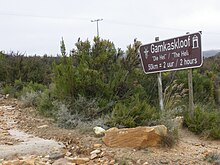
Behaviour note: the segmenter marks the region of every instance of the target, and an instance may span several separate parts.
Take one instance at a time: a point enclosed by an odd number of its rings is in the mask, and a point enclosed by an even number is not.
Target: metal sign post
[[[194,114],[194,110],[193,95],[193,89],[192,74],[192,69],[191,67],[188,71],[188,81],[189,95],[189,108],[190,116],[192,117]]]
[[[159,72],[158,74],[157,72],[158,84],[158,88],[159,102],[160,110],[163,111],[164,111],[164,103],[163,98],[162,83],[162,79],[161,72]]]
[[[192,76],[193,72],[191,67],[189,70],[188,68],[188,81],[189,95],[189,108],[190,116],[193,117],[194,113],[194,103],[193,99],[194,101],[193,96],[193,81]],[[185,33],[189,35],[190,33],[189,32]]]
[[[163,111],[164,111],[164,105],[163,98],[162,83],[162,79],[161,72],[159,72],[158,74],[157,72],[158,86],[158,90],[159,102],[160,110]],[[159,37],[155,37],[155,41],[159,41]]]

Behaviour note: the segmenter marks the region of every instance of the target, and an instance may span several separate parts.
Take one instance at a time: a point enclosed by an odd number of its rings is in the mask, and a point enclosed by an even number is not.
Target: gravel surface
[[[30,108],[22,108],[21,104],[16,99],[2,99],[0,102],[0,164],[8,164],[6,163],[16,164],[11,161],[26,161],[30,164],[55,164],[61,162],[61,164],[81,164],[76,161],[82,161],[82,164],[132,164],[136,165],[149,164],[149,165],[166,164],[186,165],[193,164],[203,165],[213,164],[205,160],[210,153],[214,153],[218,156],[220,149],[220,141],[203,140],[186,129],[179,130],[179,143],[172,148],[147,148],[143,149],[125,148],[110,148],[104,145],[100,137],[95,137],[92,130],[82,134],[79,130],[68,130],[60,128],[51,120],[38,115],[34,109]],[[96,155],[91,151],[98,150]],[[220,160],[216,160],[216,164],[220,162]]]

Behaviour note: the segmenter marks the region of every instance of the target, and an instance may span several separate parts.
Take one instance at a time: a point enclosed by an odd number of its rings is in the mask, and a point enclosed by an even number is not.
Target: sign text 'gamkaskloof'
[[[174,70],[178,70],[182,69],[199,67],[202,65],[203,61],[202,53],[201,48],[201,34],[199,33],[193,33],[195,34],[190,34],[183,36],[157,42],[140,46],[140,52],[142,63],[145,73],[151,73],[167,71]]]

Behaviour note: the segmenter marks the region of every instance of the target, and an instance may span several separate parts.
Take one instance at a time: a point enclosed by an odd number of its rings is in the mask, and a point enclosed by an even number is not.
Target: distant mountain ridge
[[[203,51],[203,56],[206,58],[213,56],[214,56],[218,53],[220,53],[220,49],[216,50],[211,50]]]

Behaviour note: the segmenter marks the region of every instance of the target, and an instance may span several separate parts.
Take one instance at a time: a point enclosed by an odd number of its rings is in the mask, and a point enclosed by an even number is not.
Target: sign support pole
[[[190,116],[193,117],[194,113],[194,104],[193,99],[194,101],[193,96],[193,80],[192,76],[193,72],[191,67],[189,70],[188,68],[188,81],[189,95],[189,108]],[[186,34],[190,34],[188,31]]]
[[[194,109],[192,75],[192,68],[202,67],[201,66],[203,62],[202,54],[201,41],[201,31],[196,33],[191,34],[187,33],[186,35],[165,40],[159,42],[159,37],[156,37],[155,40],[157,42],[147,44],[145,45],[141,45],[139,49],[140,49],[141,60],[144,71],[147,74],[154,73],[158,73],[157,77],[158,81],[158,88],[159,102],[160,110],[164,112],[164,100],[163,96],[161,72],[184,69],[188,68],[188,77],[189,99],[189,108],[190,112],[189,113],[192,117],[194,114]]]
[[[163,113],[164,109],[163,94],[162,87],[162,78],[161,73],[160,71],[157,75],[158,83],[158,88],[159,102],[160,109]],[[155,37],[155,41],[159,41],[159,37]]]
[[[189,95],[189,107],[190,115],[192,118],[194,114],[194,110],[193,95],[193,89],[192,74],[192,68],[191,68],[189,69],[188,70],[188,81]]]
[[[162,84],[162,78],[161,73],[160,71],[157,75],[158,81],[158,87],[159,101],[160,109],[163,113],[164,109],[163,97]]]

